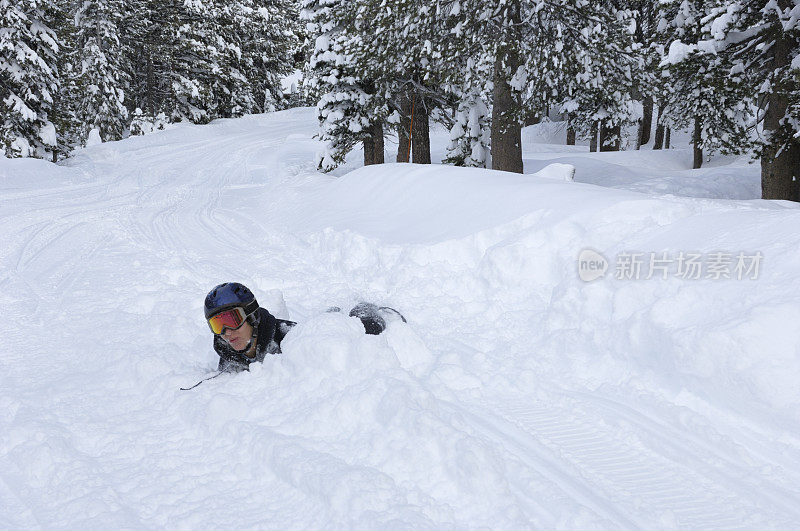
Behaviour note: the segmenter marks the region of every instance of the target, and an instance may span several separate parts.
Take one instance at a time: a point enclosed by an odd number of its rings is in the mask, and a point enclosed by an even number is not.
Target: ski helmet
[[[242,307],[247,315],[249,316],[258,310],[259,305],[253,293],[245,286],[239,283],[223,283],[213,288],[208,294],[205,299],[204,310],[206,320],[223,310],[234,307]]]

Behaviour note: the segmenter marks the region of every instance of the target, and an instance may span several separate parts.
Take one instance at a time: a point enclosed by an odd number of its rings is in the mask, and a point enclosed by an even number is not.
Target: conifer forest
[[[324,172],[337,167],[355,146],[364,146],[364,164],[384,163],[384,139],[392,134],[399,141],[395,160],[431,163],[429,128],[436,122],[451,131],[446,164],[522,172],[521,129],[544,120],[563,120],[567,127],[567,142],[588,141],[592,151],[669,148],[672,130],[689,130],[696,169],[710,152],[749,154],[761,165],[762,198],[800,201],[800,2],[793,0],[345,0],[0,0],[0,145],[5,157],[35,157],[59,161],[81,146],[144,134],[176,122],[207,123],[214,120],[301,106],[317,106],[320,139],[326,146],[317,163]]]

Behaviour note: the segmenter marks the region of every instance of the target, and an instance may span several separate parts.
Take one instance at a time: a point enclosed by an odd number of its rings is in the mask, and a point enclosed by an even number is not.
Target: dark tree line
[[[308,24],[314,46],[309,63],[310,89],[319,102],[320,136],[327,145],[319,167],[332,170],[357,143],[365,144],[365,164],[382,162],[383,153],[376,154],[385,134],[393,130],[399,138],[398,161],[430,162],[429,123],[438,120],[450,129],[451,146],[445,162],[522,172],[521,128],[557,111],[567,122],[567,140],[588,139],[592,150],[621,150],[624,129],[639,125],[634,148],[648,144],[655,121],[654,150],[669,146],[672,129],[690,129],[696,169],[710,152],[739,153],[752,151],[761,159],[763,197],[800,200],[796,174],[800,157],[796,138],[800,136],[798,75],[800,71],[797,19],[793,1],[637,0],[438,0],[431,2],[416,0],[304,0],[301,16]]]
[[[302,31],[293,0],[156,0],[2,0],[0,45],[0,144],[7,156],[56,157],[88,142],[120,139],[129,134],[140,134],[169,122],[188,121],[204,124],[212,119],[273,110],[286,105],[279,80],[298,66]]]
[[[280,78],[305,62],[305,96],[317,103],[325,151],[318,162],[323,170],[334,169],[356,145],[364,145],[365,164],[383,163],[385,135],[399,138],[398,161],[430,162],[430,124],[438,121],[451,131],[446,163],[522,172],[521,127],[557,113],[567,122],[567,141],[588,140],[593,151],[617,150],[624,147],[623,131],[639,125],[634,147],[648,145],[654,127],[653,148],[669,147],[672,129],[690,129],[697,168],[711,151],[752,152],[761,160],[763,197],[800,200],[798,172],[800,157],[800,69],[797,14],[794,0],[341,0],[0,0],[0,143],[6,156],[58,157],[85,143],[118,139],[182,120],[201,124],[216,118],[268,111],[303,102],[303,96],[287,102],[280,88]]]

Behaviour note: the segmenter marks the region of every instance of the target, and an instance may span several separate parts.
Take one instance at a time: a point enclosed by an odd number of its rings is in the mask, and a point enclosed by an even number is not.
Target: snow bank
[[[496,350],[517,352],[518,369],[546,369],[553,378],[566,369],[592,385],[640,378],[642,386],[667,386],[670,393],[685,389],[725,407],[732,405],[755,418],[772,417],[789,427],[799,421],[800,388],[782,384],[785,374],[800,375],[800,359],[789,318],[776,321],[766,308],[783,307],[776,314],[791,315],[800,309],[800,285],[792,272],[800,263],[800,255],[793,246],[800,213],[795,206],[758,201],[737,203],[669,197],[655,198],[575,183],[562,183],[532,175],[512,175],[485,170],[399,165],[360,169],[322,187],[314,198],[294,207],[292,226],[307,231],[317,260],[331,262],[343,277],[358,271],[359,286],[386,286],[387,271],[391,271],[391,297],[409,298],[404,306],[415,308],[433,296],[444,305],[458,307],[457,319],[477,326],[481,318],[499,316],[510,301],[522,301],[536,314],[535,325],[512,331],[495,330]],[[667,253],[675,260],[680,252],[764,254],[758,279],[644,279],[647,269],[639,280],[604,279],[594,284],[583,283],[577,276],[577,256],[584,247],[598,250],[610,259],[623,252]],[[413,299],[403,295],[418,290],[418,273],[435,292]],[[566,336],[577,351],[565,352],[559,338]],[[765,358],[763,345],[781,343]],[[614,360],[597,371],[596,359]],[[532,360],[523,353],[538,352]],[[463,303],[476,301],[474,309]]]

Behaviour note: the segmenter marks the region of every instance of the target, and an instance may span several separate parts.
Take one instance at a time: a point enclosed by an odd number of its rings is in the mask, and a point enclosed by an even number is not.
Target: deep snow
[[[0,528],[406,528],[798,528],[800,521],[800,209],[794,204],[758,200],[758,169],[745,159],[715,158],[705,170],[688,170],[688,149],[591,154],[584,148],[558,145],[562,131],[553,123],[525,129],[525,175],[401,163],[358,169],[359,152],[332,176],[313,172],[315,120],[309,108],[169,130],[88,148],[60,167],[42,161],[0,159],[0,218],[5,226],[0,264],[0,305],[8,318],[0,363]],[[284,353],[242,374],[221,376],[185,393],[178,390],[209,375],[217,365],[201,306],[206,291],[226,279],[247,283],[273,312],[301,323],[284,341]],[[666,278],[617,279],[616,262],[625,253],[665,253],[674,260],[682,253],[763,255],[756,279]],[[358,320],[323,312],[329,305],[347,307],[360,299],[389,304],[404,312],[409,324],[395,323],[381,336],[365,336]],[[605,277],[588,283],[579,279],[577,257],[584,248],[601,252],[610,262]],[[434,136],[434,157],[442,158],[447,134]],[[545,167],[554,162],[575,166],[575,183],[564,178],[567,167]]]

